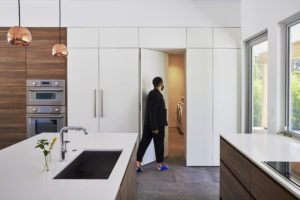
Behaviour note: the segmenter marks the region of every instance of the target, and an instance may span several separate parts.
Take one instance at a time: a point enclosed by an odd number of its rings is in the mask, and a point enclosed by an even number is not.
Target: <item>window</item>
[[[300,134],[300,21],[288,25],[287,31],[288,41],[288,52],[287,77],[287,93],[288,91],[287,98],[287,127],[289,132],[297,133]]]
[[[268,46],[267,33],[265,33],[249,41],[247,46],[248,52],[248,64],[249,72],[248,76],[249,82],[249,89],[248,100],[249,106],[248,111],[249,117],[248,122],[248,132],[264,132],[267,130],[268,122]]]

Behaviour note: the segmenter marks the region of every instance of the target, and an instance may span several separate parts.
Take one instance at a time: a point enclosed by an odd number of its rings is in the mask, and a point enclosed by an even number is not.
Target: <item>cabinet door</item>
[[[26,139],[26,89],[25,60],[26,62],[25,53],[25,48],[15,47],[9,46],[4,48],[0,48],[0,104],[0,150],[6,147],[14,144],[22,140]],[[5,35],[0,32],[0,37]]]
[[[229,170],[223,163],[222,161],[220,164],[220,199],[225,200],[239,199],[242,200],[250,200],[251,198],[250,194],[249,193],[240,183]]]
[[[213,28],[213,48],[240,48],[241,46],[241,29],[239,28]]]
[[[187,28],[187,47],[190,48],[212,48],[212,28]]]
[[[68,28],[67,32],[68,46],[70,48],[98,48],[98,28]]]
[[[186,48],[186,28],[140,28],[139,31],[139,43],[140,47],[145,48],[162,48],[160,49],[169,48]]]
[[[212,166],[212,49],[189,49],[187,52],[186,76],[187,112],[187,120],[186,129],[187,134],[186,136],[187,144],[187,166]]]
[[[254,166],[253,165],[251,172],[251,192],[255,199],[260,200],[271,200],[275,199],[282,200],[294,200],[297,198],[294,196],[264,172],[261,171],[258,167]]]
[[[213,91],[213,138],[214,142],[213,144],[214,148],[213,155],[213,164],[219,166],[220,150],[219,148],[220,144],[219,133],[235,133],[239,132],[240,118],[240,97],[239,93],[240,89],[240,83],[239,79],[240,73],[240,50],[236,49],[214,49],[213,52]]]
[[[99,31],[99,44],[100,48],[104,47],[105,48],[131,48],[133,47],[138,48],[138,28],[100,28]]]
[[[142,113],[141,128],[140,132],[142,133],[146,104],[147,97],[149,93],[153,88],[152,82],[153,78],[158,76],[162,78],[164,82],[165,88],[162,92],[165,102],[167,111],[168,109],[168,54],[164,52],[156,51],[158,50],[141,49],[141,103],[142,109],[141,107]],[[151,163],[156,160],[154,145],[153,140],[152,140],[144,155],[142,165]],[[165,129],[164,150],[164,156],[168,156],[168,128],[166,125]]]
[[[87,128],[89,132],[99,132],[99,121],[96,102],[97,104],[98,78],[98,49],[69,49],[68,64],[68,125],[73,125],[82,126]]]
[[[139,49],[100,49],[99,53],[100,65],[99,71],[100,75],[100,132],[131,132],[138,133],[138,107],[139,103],[138,98],[138,83]]]

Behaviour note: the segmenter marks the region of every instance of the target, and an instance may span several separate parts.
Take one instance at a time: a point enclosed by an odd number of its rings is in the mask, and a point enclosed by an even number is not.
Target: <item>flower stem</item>
[[[48,160],[47,161],[47,156],[44,156],[45,160],[45,163],[43,171],[49,171]]]

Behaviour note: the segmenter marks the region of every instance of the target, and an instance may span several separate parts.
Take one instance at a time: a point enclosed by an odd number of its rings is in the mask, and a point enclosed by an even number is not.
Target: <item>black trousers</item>
[[[143,133],[141,141],[140,141],[137,153],[137,161],[142,162],[142,159],[153,137],[156,157],[156,162],[158,162],[159,163],[164,161],[164,146],[165,130],[164,126],[159,128],[158,130],[159,130],[158,134],[156,134],[152,133],[152,130],[150,126],[144,126],[143,131]]]

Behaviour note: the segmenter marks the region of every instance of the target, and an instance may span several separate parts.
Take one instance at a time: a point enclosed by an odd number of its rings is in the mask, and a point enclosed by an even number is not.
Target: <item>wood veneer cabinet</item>
[[[16,48],[18,47],[5,47],[0,49],[0,149],[8,146],[22,140],[26,138],[26,101],[25,78],[25,47]]]
[[[136,146],[135,146],[126,170],[125,175],[122,181],[116,200],[136,200],[137,196],[137,192],[136,169],[136,154],[137,150]]]
[[[66,58],[60,58],[52,56],[52,48],[54,44],[59,43],[59,35],[58,28],[29,28],[32,35],[33,41],[31,45],[26,48],[26,64],[27,68],[26,73],[27,79],[61,79],[66,80],[66,70],[67,62]],[[61,28],[62,43],[66,44],[66,28]]]
[[[220,142],[220,199],[224,200],[241,199],[273,200],[283,200],[298,199],[284,188],[277,182],[272,178],[260,169],[221,137]]]
[[[33,38],[32,44],[28,47],[16,47],[7,43],[7,33],[10,27],[0,28],[0,149],[4,148],[27,138],[26,129],[26,79],[66,79],[66,58],[56,58],[51,55],[51,51],[54,44],[58,43],[58,28],[29,28]],[[62,27],[62,42],[66,43],[66,29]]]

